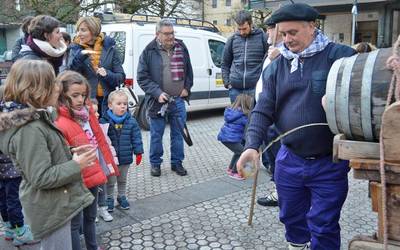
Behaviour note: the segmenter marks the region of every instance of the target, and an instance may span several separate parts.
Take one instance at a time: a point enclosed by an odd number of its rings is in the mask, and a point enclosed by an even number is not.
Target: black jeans
[[[97,206],[98,190],[97,186],[89,189],[92,194],[95,198],[92,204],[85,208],[79,213],[71,220],[71,227],[72,249],[75,250],[80,250],[82,249],[81,245],[79,229],[80,231],[81,224],[83,228],[83,232],[85,240],[87,250],[97,250],[98,248],[96,238],[96,228],[95,221],[97,213]],[[82,219],[83,215],[83,220]]]
[[[244,147],[240,142],[236,143],[222,142],[225,146],[231,150],[234,154],[229,165],[229,167],[232,171],[233,173],[237,173],[237,168],[236,164],[242,153],[244,149]]]
[[[15,178],[0,180],[0,211],[3,221],[5,222],[9,221],[13,229],[15,226],[22,227],[24,224],[24,217],[22,213],[22,207],[19,198],[19,186],[21,182],[22,178],[20,177]]]

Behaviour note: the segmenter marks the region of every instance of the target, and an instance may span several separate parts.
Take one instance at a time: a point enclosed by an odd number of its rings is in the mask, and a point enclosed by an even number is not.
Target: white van
[[[228,91],[223,87],[221,72],[221,66],[224,46],[227,39],[215,32],[209,31],[209,27],[200,26],[191,24],[183,25],[178,24],[173,27],[177,38],[183,40],[188,49],[190,55],[194,76],[194,83],[191,92],[190,105],[186,108],[190,111],[224,107],[229,104]],[[102,31],[114,38],[117,44],[117,48],[123,56],[123,67],[126,74],[126,80],[125,85],[133,85],[133,92],[139,96],[140,104],[137,116],[138,121],[142,128],[148,129],[147,107],[143,106],[144,93],[136,82],[137,70],[139,58],[146,45],[155,38],[155,22],[132,20],[122,22],[102,23]]]

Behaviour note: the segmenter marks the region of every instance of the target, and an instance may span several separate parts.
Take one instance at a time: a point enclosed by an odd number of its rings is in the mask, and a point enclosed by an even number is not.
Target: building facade
[[[238,11],[244,9],[247,2],[246,0],[203,0],[204,7],[203,11],[204,15],[204,20],[208,21],[212,23],[218,27],[222,35],[226,36],[230,36],[234,30],[235,25],[234,21],[234,17]]]
[[[301,3],[306,3],[316,8],[321,13],[320,27],[331,40],[344,44],[351,45],[353,36],[352,27],[353,14],[352,13],[353,5],[356,1],[357,10],[355,35],[355,43],[362,42],[369,42],[379,47],[391,47],[394,41],[396,41],[400,33],[400,0],[337,0],[333,1],[315,0],[302,0]],[[274,10],[283,5],[290,4],[290,1],[284,0],[266,0],[262,1],[256,0],[250,0],[249,5],[251,9],[264,9],[266,8]]]

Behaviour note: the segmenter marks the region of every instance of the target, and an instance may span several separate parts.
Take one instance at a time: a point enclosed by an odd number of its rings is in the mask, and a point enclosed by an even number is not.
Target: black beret
[[[285,21],[315,21],[319,15],[318,11],[312,7],[306,4],[300,3],[296,3],[294,4],[289,4],[282,7],[277,10],[273,13],[271,17],[275,23],[277,23]]]
[[[276,24],[273,19],[272,17],[268,17],[270,18],[266,19],[264,23],[265,23],[265,25],[269,26],[273,26],[273,28]]]

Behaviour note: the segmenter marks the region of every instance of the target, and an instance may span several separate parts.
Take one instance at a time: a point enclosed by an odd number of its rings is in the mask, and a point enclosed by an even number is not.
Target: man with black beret
[[[242,154],[237,164],[240,172],[246,162],[256,160],[259,156],[257,151],[265,137],[268,127],[274,123],[279,133],[281,134],[300,126],[313,123],[326,123],[326,117],[321,103],[321,99],[325,93],[327,75],[334,61],[340,58],[354,55],[355,51],[350,47],[333,43],[315,27],[315,21],[319,13],[313,8],[305,4],[291,4],[278,9],[272,16],[277,24],[282,35],[284,44],[281,48],[281,55],[266,68],[263,73],[263,90],[252,113],[246,136],[245,150]],[[286,232],[285,237],[289,244],[289,249],[320,249],[339,250],[341,245],[339,220],[341,209],[346,198],[348,189],[347,173],[349,169],[347,160],[336,163],[332,163],[332,151],[333,135],[327,126],[314,126],[301,129],[288,135],[281,139],[282,144],[276,159],[275,177],[280,211],[280,220],[285,226]]]

